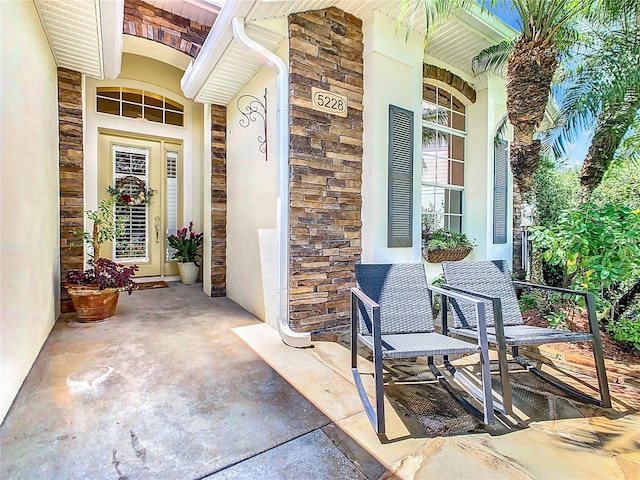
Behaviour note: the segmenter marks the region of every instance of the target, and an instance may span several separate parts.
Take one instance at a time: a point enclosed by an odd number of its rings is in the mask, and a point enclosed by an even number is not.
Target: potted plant
[[[172,258],[178,260],[178,265],[181,281],[185,285],[196,283],[199,271],[199,265],[198,261],[201,255],[201,247],[203,243],[203,234],[193,232],[193,222],[190,222],[188,228],[184,228],[177,230],[176,234],[169,235],[167,238],[169,246],[174,250]]]
[[[79,322],[86,322],[102,320],[113,316],[116,310],[120,290],[126,290],[130,295],[135,285],[131,278],[139,268],[135,265],[125,266],[108,259],[99,257],[100,245],[107,241],[113,241],[121,231],[121,226],[117,221],[114,214],[114,200],[103,200],[99,203],[98,210],[86,212],[88,218],[93,221],[92,233],[83,231],[82,236],[90,251],[90,258],[87,269],[83,271],[70,271],[67,275],[67,281],[65,286],[71,297]]]
[[[454,261],[461,260],[467,256],[472,250],[475,245],[475,242],[462,233],[448,231],[441,228],[434,230],[423,228],[422,233],[422,237],[424,242],[423,255],[430,263],[438,263],[444,261]]]

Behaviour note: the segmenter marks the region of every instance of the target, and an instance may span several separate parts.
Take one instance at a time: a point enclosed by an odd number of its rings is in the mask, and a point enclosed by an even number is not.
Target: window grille
[[[179,103],[157,94],[141,90],[118,87],[98,87],[96,93],[96,110],[101,113],[144,120],[159,123],[177,126],[184,126],[184,106]]]
[[[114,260],[124,262],[148,262],[148,204],[140,205],[116,205],[115,210],[116,222],[123,224],[123,233],[116,238],[114,244]],[[114,169],[114,184],[126,194],[135,197],[141,189],[148,190],[149,149],[113,145]]]
[[[463,224],[464,170],[465,154],[466,118],[465,106],[455,96],[436,86],[425,84],[423,90],[422,115],[422,224],[432,230],[443,228],[450,231],[461,232]]]

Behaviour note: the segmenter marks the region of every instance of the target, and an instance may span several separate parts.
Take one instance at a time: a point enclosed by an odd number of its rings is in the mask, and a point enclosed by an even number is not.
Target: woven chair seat
[[[578,342],[591,342],[593,339],[593,334],[586,332],[575,332],[549,329],[545,328],[522,325],[516,326],[505,326],[504,330],[506,346],[539,345],[547,343]],[[468,328],[454,328],[449,328],[449,332],[470,338],[477,338],[477,330]],[[489,343],[497,343],[495,332],[495,327],[487,327],[487,339]]]
[[[581,401],[595,404],[608,408],[612,407],[595,308],[595,297],[591,293],[513,281],[506,260],[463,262],[443,262],[442,266],[446,283],[445,287],[484,300],[486,311],[486,341],[497,346],[505,413],[512,414],[512,401],[507,358],[507,348],[511,348],[514,358],[530,372],[548,380],[556,386]],[[537,345],[563,342],[588,342],[592,344],[600,395],[599,400],[570,386],[543,376],[542,372],[531,366],[518,354],[518,346]],[[515,290],[516,285],[522,288],[534,288],[566,294],[583,296],[585,302],[589,324],[589,332],[572,332],[524,325]],[[458,302],[453,298],[450,303],[454,326],[448,328],[446,308],[443,315],[443,330],[470,338],[479,338],[476,320],[471,305]]]
[[[400,334],[382,335],[382,358],[385,359],[454,354],[473,353],[479,351],[478,345],[459,340],[451,337],[447,337],[437,333],[414,333],[409,335],[405,334]],[[367,347],[373,350],[374,346],[373,337],[370,335],[359,335],[358,339],[364,343]]]
[[[440,382],[448,386],[447,391],[475,415],[490,424],[495,422],[491,389],[488,346],[485,338],[478,338],[475,343],[470,343],[435,332],[430,290],[422,263],[408,264],[355,264],[357,288],[351,288],[351,367],[357,390],[371,424],[378,434],[385,434],[384,402],[383,360],[417,357],[427,357],[427,363]],[[480,359],[482,375],[482,386],[469,385],[473,395],[483,403],[483,411],[479,410],[461,397],[447,382],[434,363],[434,356],[443,356],[443,361],[448,362],[447,355],[480,352]],[[364,388],[358,368],[357,341],[372,351],[375,407],[371,402]],[[470,302],[479,313],[481,326],[485,324],[482,301],[451,292],[438,292],[444,296],[457,298],[462,302]],[[457,382],[460,376],[453,375]]]

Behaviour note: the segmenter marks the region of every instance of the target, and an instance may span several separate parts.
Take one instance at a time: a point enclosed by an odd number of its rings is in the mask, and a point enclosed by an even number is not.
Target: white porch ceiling
[[[124,0],[33,0],[52,52],[58,67],[70,69],[97,78],[114,78],[118,76],[121,67],[124,5]]]
[[[245,46],[233,41],[231,46],[225,51],[220,60],[219,64],[212,72],[204,86],[196,98],[198,102],[222,105],[227,105],[237,94],[241,87],[249,81],[264,64],[256,55]],[[271,51],[275,51],[284,39],[284,36],[279,33],[271,31],[250,23],[246,28],[247,35]]]
[[[124,0],[33,0],[57,65],[63,68],[67,68],[95,78],[115,78],[119,75],[123,48],[123,32]],[[143,0],[153,6],[210,27],[214,22],[220,10],[220,0]]]
[[[370,11],[375,10],[393,19],[397,17],[398,1],[382,0],[228,0],[221,10],[220,21],[229,25],[216,24],[199,56],[185,74],[182,82],[185,95],[193,97],[197,102],[228,105],[241,89],[257,72],[264,65],[255,55],[233,39],[230,22],[233,15],[244,16],[248,35],[271,51],[275,51],[285,38],[284,33],[267,30],[262,23],[259,28],[255,22],[283,18],[294,12],[316,10],[335,6],[361,19]],[[426,54],[442,61],[471,76],[471,59],[481,50],[516,32],[498,20],[488,21],[470,13],[462,12],[456,19],[443,25],[429,41]],[[423,13],[417,13],[412,29],[423,35],[426,27]]]
[[[57,66],[78,71],[84,74],[98,78],[103,78],[103,61],[100,23],[99,0],[77,0],[67,1],[33,0],[44,28]]]
[[[215,21],[220,10],[219,2],[213,2],[206,0],[144,0],[144,2],[178,16],[189,19],[197,23],[211,27]]]

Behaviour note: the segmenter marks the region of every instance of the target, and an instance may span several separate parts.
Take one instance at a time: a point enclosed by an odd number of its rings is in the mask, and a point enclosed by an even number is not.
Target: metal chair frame
[[[485,301],[462,294],[435,287],[426,287],[431,291],[437,292],[444,296],[472,304],[478,320],[480,334],[477,339],[477,345],[459,340],[427,330],[419,332],[398,333],[387,335],[382,332],[381,323],[381,306],[359,288],[351,288],[351,368],[357,390],[368,417],[376,433],[380,435],[385,433],[383,360],[390,358],[400,358],[426,356],[429,368],[439,381],[465,408],[488,424],[495,424],[494,407],[491,387],[489,358],[485,326]],[[458,353],[480,353],[480,359],[482,375],[482,390],[453,370],[454,378],[470,389],[473,396],[482,400],[483,408],[481,412],[461,397],[457,391],[451,386],[435,365],[433,359],[434,354],[446,356]],[[372,350],[374,370],[373,374],[374,384],[374,406],[366,393],[358,367],[357,340]],[[413,342],[419,343],[425,332],[437,345],[438,337],[443,337],[439,348],[430,348],[422,347],[399,350],[393,347],[392,343],[396,345],[399,337],[407,345]],[[362,305],[371,315],[372,332],[358,332],[359,309]],[[431,318],[432,311],[424,313]]]
[[[491,302],[495,329],[495,339],[488,337],[488,343],[496,345],[497,351],[503,401],[501,406],[496,402],[498,409],[509,415],[513,413],[511,388],[509,380],[510,375],[508,370],[507,349],[511,346],[513,358],[528,371],[551,384],[580,401],[597,405],[606,408],[611,408],[611,400],[597,318],[595,312],[595,298],[592,293],[517,281],[512,281],[512,285],[524,288],[533,288],[584,297],[586,305],[591,338],[586,340],[576,340],[569,337],[559,338],[555,335],[527,340],[515,336],[511,337],[505,334],[505,328],[502,311],[502,298],[460,288],[448,283],[441,288]],[[528,363],[526,359],[519,354],[518,345],[538,345],[546,343],[568,343],[577,341],[588,341],[592,342],[597,377],[600,395],[600,399],[589,396],[546,374]],[[470,338],[486,335],[486,326],[481,333],[480,328],[476,334],[473,328],[448,328],[447,307],[447,298],[443,297],[443,314],[442,318],[444,334],[452,333]],[[551,329],[546,329],[554,332],[558,331]]]

